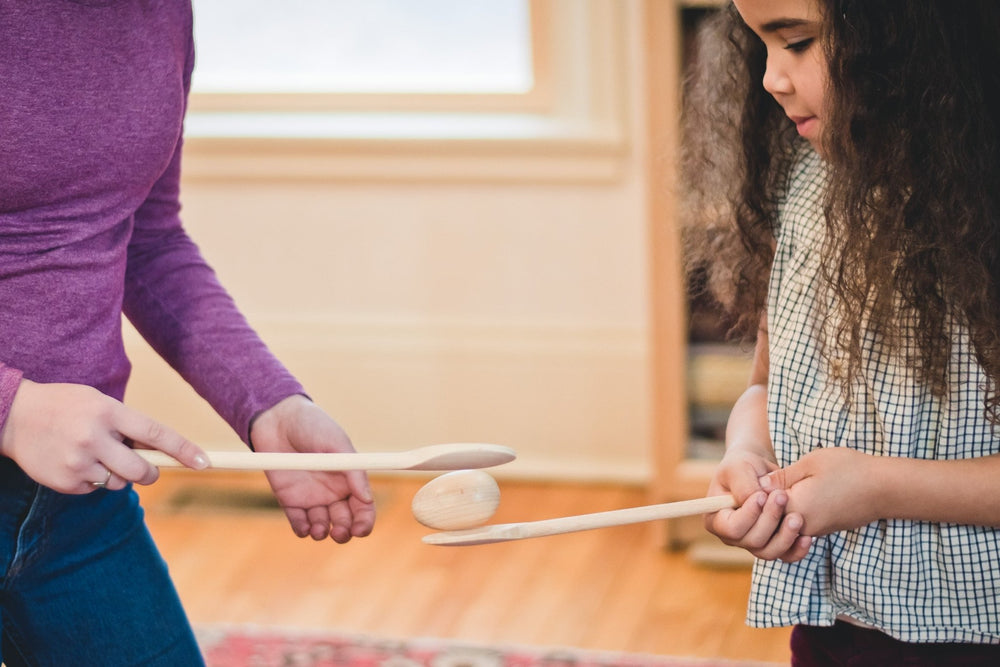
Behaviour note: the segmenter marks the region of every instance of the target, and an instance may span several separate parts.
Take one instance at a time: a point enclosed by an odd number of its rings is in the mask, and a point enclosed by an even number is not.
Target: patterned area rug
[[[322,667],[341,666],[376,667],[778,667],[772,663],[740,662],[579,650],[575,649],[513,646],[490,646],[435,639],[396,640],[372,637],[285,631],[279,629],[211,627],[198,629],[198,635],[208,667]]]

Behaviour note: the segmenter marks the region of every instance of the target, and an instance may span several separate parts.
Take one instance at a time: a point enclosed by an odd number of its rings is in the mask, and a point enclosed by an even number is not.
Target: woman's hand
[[[22,379],[0,436],[0,453],[14,460],[29,477],[47,487],[66,494],[85,494],[102,487],[113,490],[123,489],[128,482],[151,484],[159,478],[159,470],[136,454],[124,441],[131,441],[137,446],[161,450],[192,468],[204,468],[209,461],[201,449],[172,430],[91,387],[77,384],[59,383],[44,384]]]
[[[295,534],[301,537],[311,536],[314,540],[323,540],[328,536],[338,543],[345,543],[353,537],[367,536],[373,528],[375,517],[374,501],[365,471],[329,472],[289,471],[271,471],[266,474],[277,499],[282,507]],[[251,427],[251,440],[257,452],[355,452],[350,439],[340,426],[320,408],[303,396],[291,396],[258,416]]]

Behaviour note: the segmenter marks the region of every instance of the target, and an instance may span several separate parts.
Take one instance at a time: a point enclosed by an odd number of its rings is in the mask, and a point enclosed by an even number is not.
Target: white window
[[[523,94],[532,90],[534,76],[531,43],[531,19],[528,0],[287,0],[278,4],[270,0],[195,0],[195,33],[198,63],[193,89],[199,93],[466,93]]]
[[[625,129],[623,107],[622,22],[624,4],[616,0],[288,0],[194,0],[196,63],[187,127],[187,173],[214,177],[264,171],[296,177],[469,177],[560,178],[614,178]]]

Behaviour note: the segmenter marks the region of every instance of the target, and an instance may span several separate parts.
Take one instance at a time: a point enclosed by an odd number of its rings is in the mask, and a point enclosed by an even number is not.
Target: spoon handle
[[[465,546],[534,538],[608,527],[708,513],[735,507],[735,501],[731,495],[719,495],[690,500],[528,522],[489,525],[465,530],[442,532],[427,535],[422,539],[425,543],[434,545]]]
[[[450,470],[488,467],[506,462],[514,457],[513,450],[502,446],[479,443],[455,443],[434,445],[396,452],[304,453],[290,452],[208,451],[209,469],[246,470],[299,470],[322,471],[375,470]],[[142,449],[134,449],[136,453],[154,466],[172,468],[185,467],[180,462],[162,451]]]

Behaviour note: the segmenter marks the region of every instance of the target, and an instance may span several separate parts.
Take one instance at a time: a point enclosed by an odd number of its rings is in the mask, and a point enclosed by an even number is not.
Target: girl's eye
[[[784,48],[793,52],[798,53],[806,51],[814,42],[814,38],[807,38],[796,42],[788,43]]]

